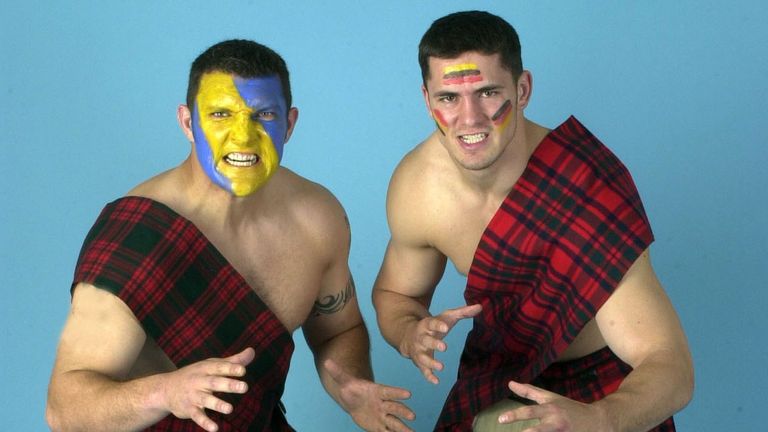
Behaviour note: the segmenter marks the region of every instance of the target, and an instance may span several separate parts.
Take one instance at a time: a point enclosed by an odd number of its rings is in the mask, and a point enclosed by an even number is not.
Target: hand
[[[190,419],[207,431],[214,432],[218,430],[218,426],[205,414],[205,408],[225,414],[231,413],[233,409],[232,405],[214,396],[213,392],[240,393],[246,393],[248,386],[244,381],[228,378],[244,376],[246,371],[245,367],[254,359],[255,355],[253,348],[247,348],[239,353],[223,359],[211,358],[197,362],[175,371],[168,373],[163,390],[165,404],[167,410],[180,419]]]
[[[499,417],[499,423],[510,423],[521,420],[539,419],[540,424],[524,430],[524,432],[546,432],[553,431],[572,432],[606,430],[606,419],[604,413],[592,405],[579,402],[529,384],[522,384],[511,380],[508,386],[515,394],[534,401],[539,404],[522,407],[503,413]]]
[[[439,380],[432,370],[442,371],[444,367],[443,363],[434,358],[434,351],[446,352],[447,346],[443,339],[458,321],[478,315],[483,308],[480,304],[470,305],[453,309],[448,309],[436,316],[424,318],[407,329],[401,345],[400,352],[406,357],[410,358],[419,369],[427,380],[434,384],[438,384]]]
[[[403,423],[401,419],[413,420],[416,416],[405,404],[396,401],[410,398],[411,394],[405,389],[378,384],[367,380],[357,378],[345,372],[337,363],[330,359],[325,361],[323,365],[333,380],[337,383],[339,390],[340,404],[351,416],[357,425],[367,431],[381,431],[414,432]]]

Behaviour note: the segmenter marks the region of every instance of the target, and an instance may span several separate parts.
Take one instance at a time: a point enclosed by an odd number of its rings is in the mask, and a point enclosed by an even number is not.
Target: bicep
[[[54,368],[54,375],[70,371],[83,370],[95,371],[116,379],[125,378],[130,371],[144,344],[146,337],[144,331],[127,306],[113,294],[88,284],[81,283],[76,288],[73,295],[70,312],[62,332]]]
[[[380,271],[377,277],[374,289],[392,292],[413,298],[424,299],[427,303],[444,272],[446,264],[446,257],[436,249],[426,245],[417,245],[393,237],[388,244]]]
[[[315,299],[311,313],[303,325],[303,333],[308,344],[314,352],[326,341],[364,323],[359,308],[354,280],[345,264],[343,277],[335,277],[323,283],[319,296]]]
[[[601,332],[609,347],[624,361],[634,367],[650,354],[659,350],[682,352],[686,349],[685,337],[677,315],[671,303],[653,270],[647,249],[629,269],[616,289],[597,314],[596,319]]]

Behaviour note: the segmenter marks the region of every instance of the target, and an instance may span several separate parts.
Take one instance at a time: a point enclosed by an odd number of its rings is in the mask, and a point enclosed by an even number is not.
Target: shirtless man
[[[279,165],[283,149],[296,125],[298,110],[292,106],[288,72],[283,59],[271,49],[252,41],[232,40],[216,44],[198,57],[192,65],[186,103],[177,109],[178,122],[192,146],[190,156],[179,165],[146,181],[106,208],[86,240],[76,272],[70,313],[64,328],[50,382],[46,417],[53,430],[123,431],[145,429],[161,423],[164,430],[191,430],[195,423],[206,430],[290,430],[279,401],[293,347],[291,334],[301,326],[326,390],[362,429],[410,431],[400,419],[413,419],[413,413],[399,401],[411,396],[406,390],[375,384],[370,364],[368,334],[360,313],[348,264],[350,230],[343,208],[329,191]]]
[[[443,364],[433,356],[435,351],[447,351],[443,339],[459,320],[473,318],[457,379],[435,430],[470,430],[479,411],[516,395],[536,403],[517,408],[497,410],[493,420],[503,431],[506,424],[523,420],[533,421],[529,431],[624,431],[675,430],[670,416],[686,405],[693,394],[692,361],[678,317],[653,271],[647,247],[653,239],[632,181],[618,160],[573,117],[552,132],[526,118],[523,112],[532,97],[532,73],[522,69],[517,32],[504,20],[486,12],[453,13],[434,22],[419,44],[419,58],[423,79],[422,93],[437,130],[405,156],[392,176],[386,203],[391,237],[372,295],[383,337],[418,368],[429,382],[437,383]],[[459,272],[468,276],[465,306],[430,314],[429,304],[449,259]]]

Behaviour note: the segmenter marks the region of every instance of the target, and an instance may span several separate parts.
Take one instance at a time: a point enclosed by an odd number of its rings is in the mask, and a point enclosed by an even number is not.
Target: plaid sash
[[[221,431],[293,431],[284,418],[280,401],[294,345],[291,335],[239,274],[193,224],[164,205],[146,198],[125,197],[108,204],[104,209],[86,237],[78,260],[73,283],[86,282],[113,293],[129,306],[149,337],[153,338],[178,368],[212,357],[228,357],[250,346],[256,350],[256,357],[248,367],[244,379],[249,385],[249,391],[243,395],[221,393],[216,395],[233,404],[234,411],[226,416],[210,411],[206,412],[219,426]],[[200,431],[194,422],[169,416],[147,430],[160,431]]]
[[[467,304],[483,304],[483,312],[475,318],[462,354],[457,381],[449,394],[435,430],[470,430],[475,413],[512,394],[507,387],[508,380],[531,382],[556,360],[592,318],[614,290],[627,270],[654,239],[636,188],[628,171],[615,155],[574,118],[570,118],[546,136],[533,153],[524,172],[502,204],[482,235],[469,272],[465,296]],[[582,400],[578,394],[569,396]]]

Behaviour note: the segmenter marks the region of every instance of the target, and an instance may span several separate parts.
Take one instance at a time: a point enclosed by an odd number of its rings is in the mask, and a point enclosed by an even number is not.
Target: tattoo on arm
[[[322,314],[326,315],[335,313],[343,309],[346,304],[355,296],[355,285],[351,274],[350,273],[346,288],[340,292],[334,295],[328,295],[314,302],[314,316],[318,316]]]

